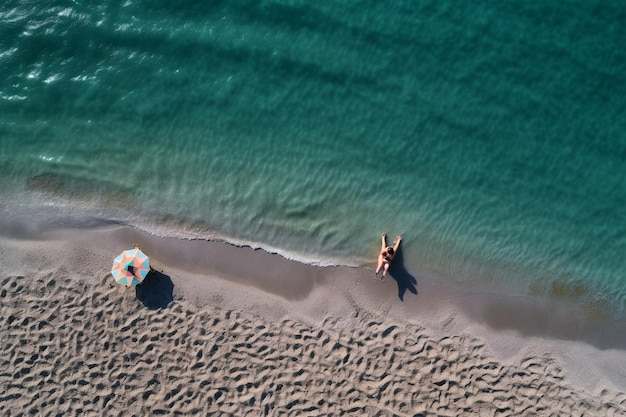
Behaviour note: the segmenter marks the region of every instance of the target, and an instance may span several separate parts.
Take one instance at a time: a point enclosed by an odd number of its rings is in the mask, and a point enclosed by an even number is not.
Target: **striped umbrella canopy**
[[[140,284],[145,278],[150,270],[149,261],[148,257],[139,249],[133,249],[124,251],[114,259],[113,266],[111,272],[114,278],[118,283],[129,286]]]

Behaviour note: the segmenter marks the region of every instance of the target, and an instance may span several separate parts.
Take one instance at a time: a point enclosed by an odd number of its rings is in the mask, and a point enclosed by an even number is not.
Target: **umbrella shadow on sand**
[[[173,299],[173,291],[174,285],[170,277],[156,270],[151,270],[142,283],[136,286],[136,296],[147,308],[152,309],[166,308]]]
[[[415,277],[408,272],[404,265],[403,252],[401,248],[396,255],[389,269],[389,275],[397,282],[398,288],[398,295],[401,301],[404,301],[404,296],[407,290],[416,295],[418,294],[417,287],[417,281]]]

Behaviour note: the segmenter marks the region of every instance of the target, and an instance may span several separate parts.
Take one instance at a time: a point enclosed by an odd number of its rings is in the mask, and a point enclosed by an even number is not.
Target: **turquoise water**
[[[163,235],[217,239],[261,247],[314,264],[365,264],[375,261],[381,232],[404,235],[404,264],[415,275],[432,270],[468,284],[479,282],[558,296],[607,300],[622,311],[626,306],[626,54],[626,11],[620,2],[568,1],[541,5],[524,1],[368,1],[326,2],[241,0],[232,2],[164,1],[37,2],[3,1],[0,10],[0,205],[5,216],[27,213],[34,218],[93,219],[126,223]]]

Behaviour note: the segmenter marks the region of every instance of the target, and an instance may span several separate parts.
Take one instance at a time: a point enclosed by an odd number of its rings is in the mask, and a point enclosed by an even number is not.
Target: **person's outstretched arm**
[[[386,243],[386,233],[382,233],[381,238],[381,252],[385,250],[387,246]]]
[[[396,237],[394,244],[394,252],[397,253],[398,249],[399,249],[400,243],[402,239],[402,236],[400,235]]]

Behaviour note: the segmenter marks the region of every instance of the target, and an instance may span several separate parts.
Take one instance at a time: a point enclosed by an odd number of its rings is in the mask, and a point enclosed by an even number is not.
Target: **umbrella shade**
[[[145,278],[150,270],[149,261],[148,257],[139,249],[133,249],[124,251],[114,259],[113,266],[111,272],[114,278],[118,283],[129,286],[140,284]]]

